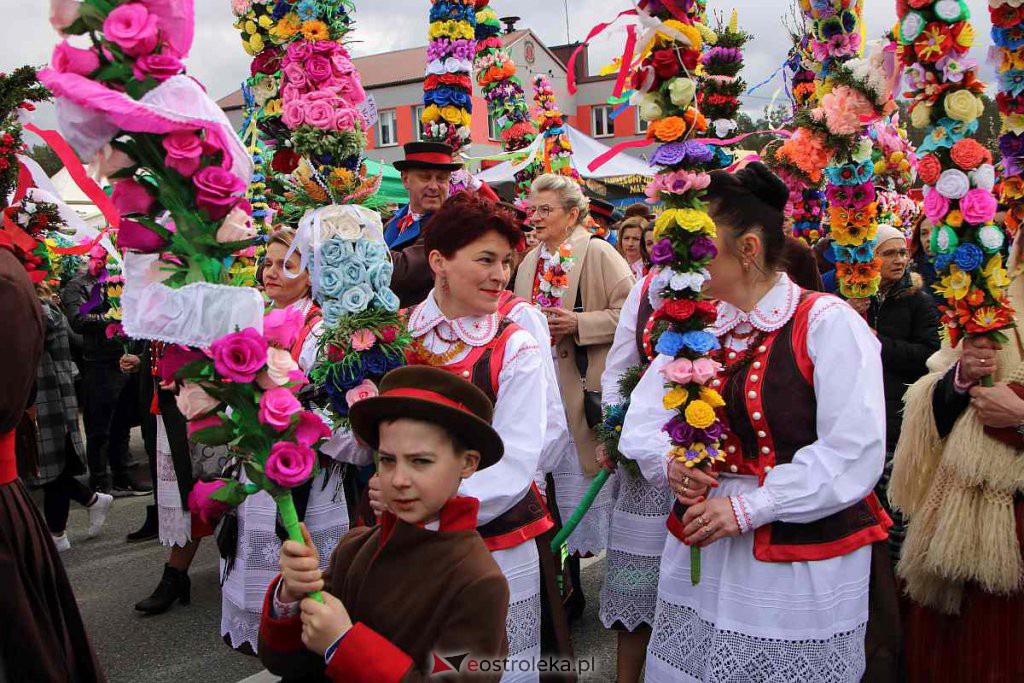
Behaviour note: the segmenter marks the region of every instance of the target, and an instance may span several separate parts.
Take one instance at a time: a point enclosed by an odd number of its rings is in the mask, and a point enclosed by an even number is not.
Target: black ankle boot
[[[158,520],[157,509],[155,505],[149,505],[146,509],[146,518],[141,528],[134,532],[127,534],[126,539],[127,543],[137,543],[152,540],[158,538]]]
[[[150,615],[160,614],[168,610],[177,599],[182,605],[188,605],[190,601],[190,579],[186,572],[175,569],[169,565],[165,565],[163,576],[153,594],[135,605],[136,610]]]

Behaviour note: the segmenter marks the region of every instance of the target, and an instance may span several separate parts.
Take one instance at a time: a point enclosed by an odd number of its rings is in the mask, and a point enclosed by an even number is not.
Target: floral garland
[[[2,210],[5,221],[18,227],[34,241],[35,247],[30,250],[18,248],[15,252],[33,283],[50,283],[59,282],[59,257],[51,251],[50,243],[54,234],[59,232],[65,225],[56,204],[26,198],[19,203]]]
[[[823,82],[820,101],[814,109],[801,111],[795,117],[796,129],[791,138],[772,151],[774,161],[784,174],[813,186],[825,178],[830,230],[834,243],[840,292],[846,297],[861,298],[875,294],[880,280],[881,261],[873,257],[877,227],[877,204],[873,178],[872,147],[864,127],[892,113],[896,106],[892,96],[894,68],[886,63],[884,51],[876,50],[866,59],[855,57],[861,45],[859,30],[861,9],[858,0],[830,0],[804,6],[805,16],[811,23],[811,53],[822,65]]]
[[[429,21],[426,75],[424,83],[424,111],[422,115],[425,139],[449,144],[457,152],[468,146],[471,140],[472,89],[472,69],[475,52],[475,39],[476,19],[474,0],[432,0]]]
[[[619,395],[627,398],[622,403],[604,406],[603,421],[595,428],[597,440],[606,447],[606,451],[614,462],[623,466],[634,479],[642,476],[641,472],[637,463],[620,452],[618,447],[625,418],[630,405],[630,396],[649,366],[645,361],[627,369],[620,378],[618,385]]]
[[[488,5],[489,0],[476,0],[476,58],[474,66],[477,73],[476,80],[488,105],[489,114],[497,123],[502,140],[503,148],[507,151],[515,151],[528,148],[537,136],[537,131],[531,119],[522,83],[516,75],[516,64],[510,52],[504,48],[500,35],[501,29],[500,22],[493,8]],[[515,192],[517,197],[525,196],[535,175],[528,170],[520,170],[515,173]]]
[[[19,167],[16,155],[23,150],[22,127],[19,117],[20,112],[34,110],[33,102],[41,102],[49,99],[49,94],[45,87],[38,82],[35,68],[28,66],[21,66],[9,74],[0,73],[0,208],[5,208],[18,183]]]
[[[996,100],[1003,123],[999,144],[999,150],[1002,157],[1002,181],[999,194],[1001,202],[1007,205],[1005,227],[1012,234],[1017,234],[1024,223],[1024,168],[1021,161],[1024,156],[1024,7],[1010,0],[990,0],[990,13],[992,22],[993,60],[998,71],[999,89]]]
[[[146,107],[135,104],[148,94],[150,100],[162,89],[192,89],[194,82],[176,77],[184,71],[183,61],[190,49],[193,29],[191,2],[180,12],[163,11],[162,5],[131,2],[114,6],[104,0],[86,0],[78,6],[78,17],[60,30],[66,35],[89,35],[94,46],[89,49],[74,48],[65,40],[55,48],[51,64],[38,75],[59,100],[67,101],[91,121],[91,131],[106,131],[105,140],[88,139],[73,121],[62,121],[65,135],[87,160],[111,137],[116,159],[111,177],[116,179],[111,199],[122,216],[118,236],[119,248],[148,253],[170,252],[173,256],[160,259],[161,268],[170,274],[163,284],[174,287],[197,281],[225,283],[235,252],[250,245],[255,235],[249,223],[249,205],[243,196],[248,180],[247,169],[233,158],[238,140],[222,127],[183,123],[163,128],[174,132],[153,133],[151,119],[161,114],[147,111],[149,118],[125,113]]]
[[[573,253],[571,244],[566,240],[560,245],[557,254],[551,254],[544,245],[540,253],[539,276],[536,280],[533,295],[534,302],[542,307],[557,308],[562,307],[562,298],[568,289],[568,276],[577,260]]]
[[[701,62],[704,68],[699,87],[698,106],[708,121],[715,137],[726,138],[732,135],[737,127],[736,119],[740,106],[739,96],[746,90],[746,83],[738,74],[743,68],[743,48],[752,36],[738,28],[738,12],[733,10],[728,26],[719,26],[716,32],[717,39],[714,45],[702,55]]]
[[[1005,242],[1005,233],[994,221],[998,201],[993,195],[995,173],[990,153],[970,136],[977,130],[983,106],[980,96],[986,85],[978,79],[976,63],[963,59],[975,39],[966,4],[957,0],[920,1],[899,5],[899,56],[907,68],[912,125],[928,132],[918,151],[921,156],[917,172],[925,187],[923,211],[935,228],[930,241],[939,278],[935,290],[945,298],[942,322],[953,346],[966,334],[1005,339],[1000,331],[1013,326],[1013,312],[1005,296],[1009,280],[1001,252]],[[1017,27],[1003,28],[995,24],[992,37],[998,45],[1023,46]],[[999,95],[1007,102],[1007,92]]]
[[[545,74],[534,74],[533,82],[534,113],[538,128],[544,140],[541,172],[567,176],[582,184],[582,179],[576,168],[572,164],[572,147],[565,130],[565,118],[559,107],[549,80]]]

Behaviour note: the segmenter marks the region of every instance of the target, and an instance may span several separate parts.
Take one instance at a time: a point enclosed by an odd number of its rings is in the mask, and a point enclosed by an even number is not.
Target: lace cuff
[[[967,394],[974,383],[963,380],[961,375],[962,365],[958,360],[955,366],[953,381],[954,389],[958,394]]]
[[[748,533],[753,530],[752,521],[747,503],[743,495],[737,495],[729,498],[730,503],[741,534]]]
[[[762,486],[752,493],[739,496],[743,501],[749,520],[748,525],[751,530],[755,529],[775,521],[778,517],[775,500],[766,487]]]
[[[280,592],[283,585],[283,578],[278,584],[277,588],[274,592],[272,603],[272,612],[271,617],[279,619],[284,618],[291,618],[297,616],[300,611],[300,603],[296,602],[283,602],[280,597]]]

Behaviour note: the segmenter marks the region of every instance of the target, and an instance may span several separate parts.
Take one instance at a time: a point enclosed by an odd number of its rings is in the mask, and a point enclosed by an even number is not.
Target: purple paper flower
[[[653,245],[650,256],[652,263],[659,265],[664,265],[670,263],[674,260],[675,256],[674,250],[671,241],[667,238],[663,238]]]
[[[677,142],[672,142],[663,145],[654,152],[651,157],[651,163],[655,165],[668,166],[674,166],[681,163],[686,157],[685,143]]]
[[[700,435],[701,441],[707,444],[713,443],[719,440],[723,433],[723,428],[720,421],[717,421],[708,427],[700,431]]]
[[[695,260],[702,260],[708,258],[714,258],[717,254],[717,248],[713,240],[701,234],[694,239],[690,246],[690,256]]]
[[[661,429],[669,435],[673,443],[686,445],[691,444],[694,440],[696,433],[695,429],[679,416],[675,416]]]

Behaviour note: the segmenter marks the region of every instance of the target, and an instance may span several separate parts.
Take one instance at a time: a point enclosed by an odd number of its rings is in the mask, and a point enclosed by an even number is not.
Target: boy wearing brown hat
[[[504,445],[490,424],[493,409],[487,397],[473,385],[452,373],[426,366],[398,368],[383,378],[378,396],[353,404],[350,417],[353,432],[378,452],[381,489],[388,508],[377,526],[351,530],[333,552],[327,571],[321,574],[314,545],[286,542],[281,549],[281,576],[269,586],[260,629],[260,658],[271,672],[289,678],[322,675],[326,681],[425,681],[435,670],[450,670],[438,656],[469,654],[475,660],[499,660],[508,654],[505,623],[509,594],[506,580],[476,530],[478,500],[457,495],[460,481],[500,460]],[[303,596],[323,589],[323,604]]]

